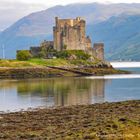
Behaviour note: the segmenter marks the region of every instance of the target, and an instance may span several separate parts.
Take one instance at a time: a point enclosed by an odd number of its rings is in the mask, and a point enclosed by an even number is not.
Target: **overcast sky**
[[[64,5],[72,3],[83,3],[92,2],[109,3],[111,2],[116,3],[140,3],[140,0],[0,0],[0,30],[3,30],[8,27],[16,21],[24,16],[25,16],[33,12],[46,9],[53,6],[58,5]]]

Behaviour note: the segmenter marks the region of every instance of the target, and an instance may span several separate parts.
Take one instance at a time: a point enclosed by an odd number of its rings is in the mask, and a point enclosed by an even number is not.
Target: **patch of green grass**
[[[95,65],[101,62],[95,59],[94,61],[90,61],[82,59],[69,60],[67,59],[62,58],[52,59],[45,59],[37,58],[33,58],[26,61],[12,60],[0,60],[0,67],[19,67],[17,68],[22,67],[29,67],[44,66],[73,66],[77,65],[76,66],[84,65],[88,66],[87,65],[91,66],[89,65]]]
[[[78,59],[80,60],[70,60],[70,63],[74,65],[95,65],[97,63],[95,61],[91,62],[86,60]]]
[[[31,67],[35,65],[27,61],[23,61],[13,60],[0,60],[0,67]]]
[[[82,50],[63,50],[65,51],[57,52],[57,57],[60,58],[66,59],[73,55],[78,59],[87,60],[92,56],[86,53]]]
[[[19,67],[17,68],[22,67],[27,67],[42,66],[64,66],[68,65],[66,66],[70,65],[69,61],[64,59],[31,59],[27,61],[11,60],[0,60],[0,67]]]
[[[63,66],[70,65],[70,64],[67,60],[63,59],[32,59],[27,62],[29,62],[33,64],[44,66]]]
[[[97,64],[101,61],[93,61],[93,62],[81,59],[71,60],[64,59],[60,58],[56,59],[31,59],[27,62],[29,62],[36,65],[47,66],[73,66],[77,65],[75,66],[84,65],[90,65],[88,66]]]

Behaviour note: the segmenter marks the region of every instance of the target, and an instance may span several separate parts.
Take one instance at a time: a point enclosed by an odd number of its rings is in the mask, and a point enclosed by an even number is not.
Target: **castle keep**
[[[57,16],[55,19],[55,25],[53,28],[53,35],[54,41],[45,41],[38,47],[31,47],[30,49],[30,53],[35,57],[39,55],[42,49],[42,46],[46,46],[46,50],[48,50],[48,48],[52,48],[56,50],[56,51],[71,50],[82,50],[91,55],[101,60],[104,60],[104,44],[102,43],[94,43],[94,45],[93,46],[89,36],[86,36],[86,21],[78,17],[75,19],[59,19]]]
[[[55,20],[56,24],[54,28],[53,27],[54,41],[54,47],[57,51],[61,51],[65,49],[68,50],[82,50],[86,51],[87,49],[92,47],[91,41],[89,37],[86,37],[85,30],[85,26],[86,24],[84,20],[79,17],[78,17],[75,19],[58,19],[58,17],[57,16]]]
[[[57,51],[68,50],[82,50],[89,54],[94,56],[101,60],[104,60],[104,44],[102,43],[95,43],[92,48],[92,43],[90,37],[88,36],[86,36],[86,21],[78,17],[75,19],[59,19],[57,16],[55,19],[55,27],[53,27],[54,46],[54,47]]]

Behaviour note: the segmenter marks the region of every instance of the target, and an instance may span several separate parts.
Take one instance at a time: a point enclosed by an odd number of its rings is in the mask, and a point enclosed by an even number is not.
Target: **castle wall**
[[[86,39],[86,47],[87,49],[92,48],[92,44],[91,40],[89,36],[87,36]]]
[[[53,49],[54,43],[53,41],[46,41],[46,40],[42,42],[40,46],[41,47],[46,47],[44,48],[52,47]]]
[[[92,48],[87,48],[86,50],[86,54],[87,53],[92,56],[95,56],[96,58],[96,53],[94,49]]]
[[[36,47],[30,47],[30,53],[31,53],[33,57],[38,57],[39,56],[43,46],[44,47],[47,49],[48,47],[52,47],[53,49],[54,43],[53,41],[45,41],[43,42],[42,42],[40,46]]]
[[[52,29],[54,29],[54,48],[59,51],[63,50],[64,48],[62,47],[67,46],[66,50],[86,50],[86,47],[91,47],[91,40],[88,38],[90,37],[86,38],[85,29],[85,24],[86,24],[84,20],[79,19],[81,18],[72,19],[74,20],[70,19],[60,19],[56,18],[56,26]]]
[[[94,43],[94,47],[93,48],[95,52],[95,55],[98,59],[103,60],[104,60],[104,43]]]
[[[41,48],[39,47],[30,47],[30,53],[31,53],[33,57],[37,57],[39,54],[41,50]]]

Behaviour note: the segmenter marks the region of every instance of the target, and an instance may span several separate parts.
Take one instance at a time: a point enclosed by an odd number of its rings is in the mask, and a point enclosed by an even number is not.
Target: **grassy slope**
[[[101,61],[91,62],[84,60],[73,60],[57,59],[32,59],[28,61],[9,60],[0,60],[0,67],[29,67],[44,66],[68,66],[83,65],[94,65],[99,63]]]
[[[63,59],[45,59],[47,60],[43,59],[32,59],[28,61],[30,62],[29,63],[36,65],[47,66],[60,66],[69,65],[70,64],[67,60]]]
[[[45,66],[57,66],[62,67],[66,66],[69,67],[70,70],[74,70],[82,72],[94,74],[98,75],[113,74],[122,74],[127,73],[126,71],[122,71],[114,69],[115,68],[109,67],[109,68],[103,65],[102,64],[105,64],[100,61],[88,62],[90,61],[80,60],[74,60],[56,59],[32,59],[28,61],[6,60],[0,60],[0,79],[13,79],[32,78],[46,78],[50,77],[75,76],[82,76],[73,72],[55,69],[52,69]],[[95,66],[93,67],[85,67],[81,69],[80,67],[74,67],[77,66],[82,66]],[[101,67],[100,66],[101,63]]]
[[[0,67],[19,67],[17,68],[22,67],[30,67],[45,66],[50,66],[48,65],[54,66],[59,65],[57,66],[62,65],[66,65],[67,63],[67,61],[66,60],[56,59],[50,59],[46,60],[42,59],[32,59],[28,61],[9,60],[0,60]]]

